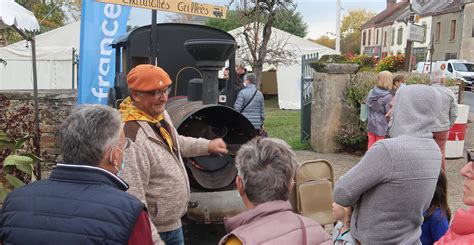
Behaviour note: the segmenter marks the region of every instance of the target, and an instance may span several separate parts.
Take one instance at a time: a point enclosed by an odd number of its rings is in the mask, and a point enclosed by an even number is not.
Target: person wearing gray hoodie
[[[431,102],[440,99],[434,88],[426,85],[412,85],[399,89],[395,97],[392,120],[389,129],[390,138],[379,141],[370,149],[356,166],[351,169],[337,181],[334,191],[334,201],[343,206],[353,206],[354,210],[351,221],[351,234],[355,239],[363,244],[420,244],[421,227],[423,220],[423,213],[429,206],[434,193],[441,166],[441,153],[439,147],[433,139],[431,131],[438,109]]]
[[[388,125],[388,121],[385,116],[390,108],[390,103],[392,99],[392,95],[390,92],[393,83],[392,74],[388,71],[381,71],[377,76],[377,84],[373,89],[369,91],[366,102],[368,107],[368,123],[367,127],[368,141],[368,149],[370,149],[374,143],[379,140],[384,139],[387,131]]]

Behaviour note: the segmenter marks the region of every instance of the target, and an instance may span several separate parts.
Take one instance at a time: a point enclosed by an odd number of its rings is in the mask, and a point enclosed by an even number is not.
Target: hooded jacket
[[[474,207],[472,207],[467,211],[463,211],[465,210],[460,209],[455,213],[452,224],[450,228],[446,234],[439,240],[434,244],[437,245],[450,244],[450,245],[474,244]]]
[[[454,124],[457,118],[457,109],[458,111],[457,101],[453,92],[453,91],[443,86],[438,83],[435,83],[430,86],[435,89],[435,92],[439,94],[440,99],[439,101],[435,101],[436,105],[440,108],[438,115],[436,115],[436,120],[433,126],[432,132],[440,132],[449,130]]]
[[[426,85],[411,85],[399,90],[396,96],[397,102],[394,107],[392,124],[389,130],[391,138],[379,141],[371,148],[356,166],[343,175],[335,185],[334,196],[335,202],[343,206],[353,206],[354,210],[351,221],[351,235],[363,244],[420,244],[421,227],[423,220],[423,213],[429,206],[434,193],[441,165],[441,152],[436,142],[432,139],[431,126],[434,122],[434,115],[437,110],[430,105],[432,100],[439,99],[433,89]]]
[[[388,122],[385,116],[390,108],[390,102],[392,99],[392,95],[389,90],[385,90],[378,87],[374,87],[369,93],[367,99],[367,105],[369,109],[368,112],[368,124],[367,128],[368,132],[371,132],[379,136],[385,136],[388,126]]]

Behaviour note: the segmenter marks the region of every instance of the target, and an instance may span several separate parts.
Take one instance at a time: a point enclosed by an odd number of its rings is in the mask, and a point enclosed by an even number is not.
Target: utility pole
[[[407,39],[407,44],[405,50],[405,51],[404,70],[409,71],[411,64],[412,49],[413,43],[412,41],[408,40],[408,37]],[[413,24],[415,19],[415,12],[411,9],[411,5],[410,8],[410,14],[409,19],[407,22],[407,38],[408,36],[410,31],[409,27],[410,25],[408,24]]]
[[[335,48],[337,52],[340,52],[340,19],[341,7],[340,0],[337,0],[336,3],[336,39]]]

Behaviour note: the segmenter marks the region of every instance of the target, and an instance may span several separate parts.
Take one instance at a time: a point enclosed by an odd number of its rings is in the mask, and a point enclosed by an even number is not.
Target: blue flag
[[[118,5],[102,3],[91,0],[82,0],[82,6],[81,25],[80,48],[78,92],[78,104],[107,104],[108,92],[110,88],[114,86],[115,68],[115,51],[110,45],[115,38],[125,33],[127,24],[128,16],[130,12],[130,7]]]

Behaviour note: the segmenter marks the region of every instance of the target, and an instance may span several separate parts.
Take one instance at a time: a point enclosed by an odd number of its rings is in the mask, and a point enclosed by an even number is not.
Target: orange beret
[[[172,82],[168,74],[161,68],[153,65],[147,64],[142,64],[135,67],[131,70],[127,76],[127,82],[129,90],[141,91],[145,92],[159,90],[169,86]]]

